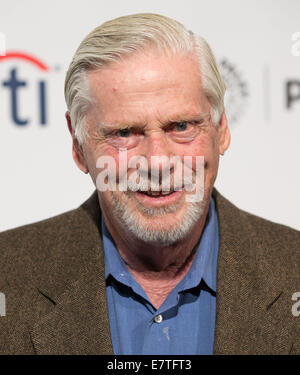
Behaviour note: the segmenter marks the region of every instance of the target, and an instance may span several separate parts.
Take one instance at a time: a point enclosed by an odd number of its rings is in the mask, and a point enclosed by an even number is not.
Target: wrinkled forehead
[[[117,61],[109,63],[98,69],[92,70],[88,73],[89,80],[93,83],[98,77],[98,81],[92,88],[96,88],[100,80],[105,87],[115,87],[122,83],[131,86],[135,84],[145,84],[150,83],[158,77],[163,78],[171,84],[177,79],[187,78],[188,75],[193,75],[193,80],[201,80],[200,65],[194,52],[178,53],[168,53],[151,48],[146,50],[137,52],[121,58]]]
[[[201,107],[204,95],[201,85],[201,76],[199,64],[194,54],[184,54],[168,55],[154,51],[148,51],[146,52],[138,53],[108,65],[100,69],[94,70],[88,73],[90,92],[98,110],[102,112],[114,111],[118,109],[125,109],[126,106],[128,112],[144,105],[145,110],[151,107],[162,108],[167,108],[172,106],[178,111],[178,107],[182,106],[184,111],[188,111],[187,105]],[[199,108],[194,110],[199,112]]]

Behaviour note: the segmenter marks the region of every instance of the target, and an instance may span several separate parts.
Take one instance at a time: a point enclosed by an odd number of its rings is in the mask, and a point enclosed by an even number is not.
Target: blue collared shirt
[[[218,245],[219,240],[218,231],[218,219],[213,198],[211,198],[207,220],[192,264],[187,274],[172,291],[158,310],[152,305],[142,287],[136,282],[116,248],[115,244],[102,219],[103,246],[105,258],[105,272],[108,307],[110,326],[114,354],[133,354],[172,355],[213,354],[216,307],[216,280]]]

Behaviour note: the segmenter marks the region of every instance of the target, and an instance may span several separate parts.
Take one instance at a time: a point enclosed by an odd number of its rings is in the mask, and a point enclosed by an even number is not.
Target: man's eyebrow
[[[108,123],[100,121],[98,125],[99,128],[105,131],[112,131],[121,129],[132,128],[138,128],[143,129],[147,126],[147,122],[137,121],[120,122]],[[160,123],[164,125],[184,121],[191,121],[189,122],[196,121],[203,121],[207,117],[209,113],[202,113],[204,112],[194,113],[187,112],[183,113],[178,113],[178,114],[165,119]]]
[[[120,122],[110,123],[100,122],[98,123],[98,127],[104,130],[116,130],[121,129],[138,127],[139,128],[144,128],[148,124],[136,121],[134,122]]]
[[[198,113],[190,114],[192,113],[179,114],[168,119],[167,123],[174,123],[184,121],[201,121],[205,120],[209,113],[204,113],[200,112],[202,113]]]

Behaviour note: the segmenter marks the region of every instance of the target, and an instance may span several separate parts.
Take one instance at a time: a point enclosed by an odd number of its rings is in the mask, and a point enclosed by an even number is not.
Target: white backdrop
[[[220,64],[229,89],[226,100],[233,144],[221,160],[219,174],[216,184],[219,191],[239,207],[271,220],[300,229],[300,170],[300,35],[295,33],[300,31],[300,0],[185,0],[153,0],[149,1],[131,0],[40,1],[36,0],[1,0],[0,35],[5,35],[7,55],[17,53],[17,57],[0,59],[0,231],[46,218],[76,207],[88,197],[94,189],[89,177],[78,171],[71,157],[71,139],[68,133],[64,117],[65,107],[63,92],[64,75],[72,56],[81,40],[95,27],[107,20],[118,16],[140,12],[160,13],[176,19],[208,40]],[[34,57],[45,65],[45,70],[32,61],[25,60],[26,56]]]

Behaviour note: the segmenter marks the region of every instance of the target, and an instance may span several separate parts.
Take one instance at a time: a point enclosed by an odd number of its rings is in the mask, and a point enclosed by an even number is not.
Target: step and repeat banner
[[[93,192],[94,187],[89,177],[78,170],[71,157],[71,138],[68,132],[64,116],[66,108],[63,93],[64,76],[69,63],[79,43],[93,28],[110,19],[123,15],[142,12],[160,13],[178,20],[190,29],[206,38],[214,52],[227,86],[226,109],[232,137],[231,146],[221,160],[216,186],[222,194],[242,209],[276,222],[300,229],[300,0],[210,0],[162,1],[118,0],[104,1],[100,0],[72,1],[2,0],[0,16],[0,231],[37,221],[77,207]]]

